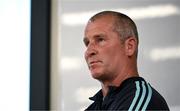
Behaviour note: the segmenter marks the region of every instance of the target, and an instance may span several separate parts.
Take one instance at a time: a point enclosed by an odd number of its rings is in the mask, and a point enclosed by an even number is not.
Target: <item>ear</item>
[[[135,53],[137,49],[137,39],[134,37],[129,37],[129,38],[125,40],[125,51],[127,56],[133,56]]]

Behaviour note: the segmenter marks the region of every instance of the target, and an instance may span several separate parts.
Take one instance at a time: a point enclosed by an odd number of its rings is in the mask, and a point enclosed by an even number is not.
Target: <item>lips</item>
[[[91,61],[89,62],[89,66],[92,66],[98,63],[101,63],[103,61],[96,60],[95,61]]]

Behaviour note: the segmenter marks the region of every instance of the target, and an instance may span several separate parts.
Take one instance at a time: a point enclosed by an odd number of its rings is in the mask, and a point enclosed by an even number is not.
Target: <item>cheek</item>
[[[115,57],[114,59],[114,53],[111,51],[106,51],[108,52],[104,52],[102,56],[103,62],[105,67],[107,67],[107,68],[113,65]]]
[[[103,53],[103,54],[106,59],[110,59],[111,60],[115,58],[113,57],[119,56],[119,51],[116,50],[116,48],[112,48],[105,50]]]
[[[123,56],[124,54],[118,50],[121,50],[118,48],[112,48],[109,50],[107,50],[103,52],[103,56],[102,54],[105,64],[108,65],[109,63],[109,66],[116,65],[121,61],[123,60],[121,59],[125,58]]]
[[[84,58],[86,61],[87,63],[87,52],[85,50],[84,54]]]

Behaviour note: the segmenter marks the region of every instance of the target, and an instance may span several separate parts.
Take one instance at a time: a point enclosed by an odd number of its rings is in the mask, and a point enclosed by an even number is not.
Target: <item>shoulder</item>
[[[146,82],[143,78],[137,77],[139,78],[132,78],[124,83],[122,88],[121,91],[119,91],[118,97],[116,101],[119,101],[119,103],[116,107],[116,109],[139,110],[150,110],[155,109],[153,110],[163,109],[168,110],[168,107],[166,102],[164,98],[153,88],[152,88],[150,84]]]
[[[151,86],[152,92],[152,96],[150,101],[147,107],[147,109],[154,110],[169,110],[168,106],[165,99],[164,98],[161,94],[152,87]]]
[[[116,103],[116,108],[114,109],[121,109],[125,110],[124,109],[128,110],[128,109],[132,110],[135,109],[139,110],[142,105],[143,101],[146,101],[144,100],[148,97],[145,97],[148,89],[148,85],[143,78],[139,77],[133,77],[128,79],[123,82],[119,89],[120,89],[118,93],[115,101],[117,104]]]

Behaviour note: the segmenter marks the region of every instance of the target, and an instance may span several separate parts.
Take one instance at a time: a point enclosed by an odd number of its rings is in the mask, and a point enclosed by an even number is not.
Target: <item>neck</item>
[[[116,86],[116,87],[120,86],[123,81],[129,78],[134,77],[138,77],[139,76],[138,73],[137,68],[134,68],[134,69],[127,71],[125,72],[127,73],[119,73],[113,80],[109,81],[110,80],[105,81],[101,81],[102,91],[104,98],[106,96],[109,90],[109,86]]]

